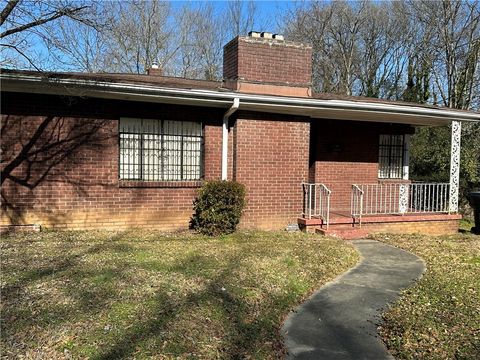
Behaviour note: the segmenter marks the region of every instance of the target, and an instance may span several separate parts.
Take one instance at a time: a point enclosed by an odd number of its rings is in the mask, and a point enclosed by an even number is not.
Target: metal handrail
[[[329,226],[330,210],[330,200],[331,190],[329,190],[325,184],[321,183],[302,183],[304,194],[303,217],[310,219],[313,217],[321,218],[325,224],[327,230]]]
[[[358,185],[354,184],[352,185],[351,202],[351,214],[353,218],[358,217],[360,228],[361,226],[361,221],[363,210],[363,202],[364,192]]]

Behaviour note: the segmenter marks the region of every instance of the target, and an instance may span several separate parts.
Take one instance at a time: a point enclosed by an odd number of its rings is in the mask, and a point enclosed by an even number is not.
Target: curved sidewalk
[[[356,240],[351,242],[362,255],[362,260],[357,266],[323,287],[288,317],[282,329],[288,354],[287,359],[366,359],[370,360],[393,359],[377,335],[377,327],[381,320],[381,314],[387,303],[394,301],[402,289],[410,285],[421,276],[425,269],[424,261],[410,253],[373,240]]]

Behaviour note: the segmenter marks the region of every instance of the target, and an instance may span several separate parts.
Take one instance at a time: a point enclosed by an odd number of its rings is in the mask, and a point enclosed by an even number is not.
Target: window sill
[[[119,180],[119,187],[122,188],[197,188],[203,186],[203,180],[185,181],[148,181],[126,180]]]

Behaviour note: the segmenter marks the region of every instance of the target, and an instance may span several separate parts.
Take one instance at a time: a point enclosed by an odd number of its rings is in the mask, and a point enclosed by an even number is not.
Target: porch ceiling
[[[408,124],[418,126],[437,126],[446,125],[454,121],[480,121],[480,113],[443,108],[417,106],[410,104],[373,102],[358,100],[341,100],[306,98],[248,94],[229,91],[169,88],[149,85],[105,82],[80,79],[63,79],[11,73],[0,73],[2,91],[79,96],[147,102],[226,108],[230,107],[235,97],[240,100],[239,110],[256,111],[310,117],[316,119],[333,119],[342,120]]]

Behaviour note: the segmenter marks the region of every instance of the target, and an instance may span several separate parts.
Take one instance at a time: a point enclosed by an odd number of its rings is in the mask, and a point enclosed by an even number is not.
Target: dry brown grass
[[[47,232],[6,236],[2,240],[2,357],[7,358],[39,358],[48,359],[75,358],[106,359],[131,358],[276,358],[282,355],[282,345],[278,330],[287,312],[314,290],[355,264],[359,258],[353,248],[342,241],[297,233],[244,232],[218,238],[208,238],[188,233],[167,235],[158,232],[131,231],[127,232]]]
[[[409,251],[423,258],[427,266],[426,273],[415,286],[405,291],[402,297],[389,311],[384,314],[385,322],[381,330],[382,336],[395,357],[405,359],[480,359],[480,236],[465,233],[457,235],[436,237],[417,235],[380,235],[377,239]]]

